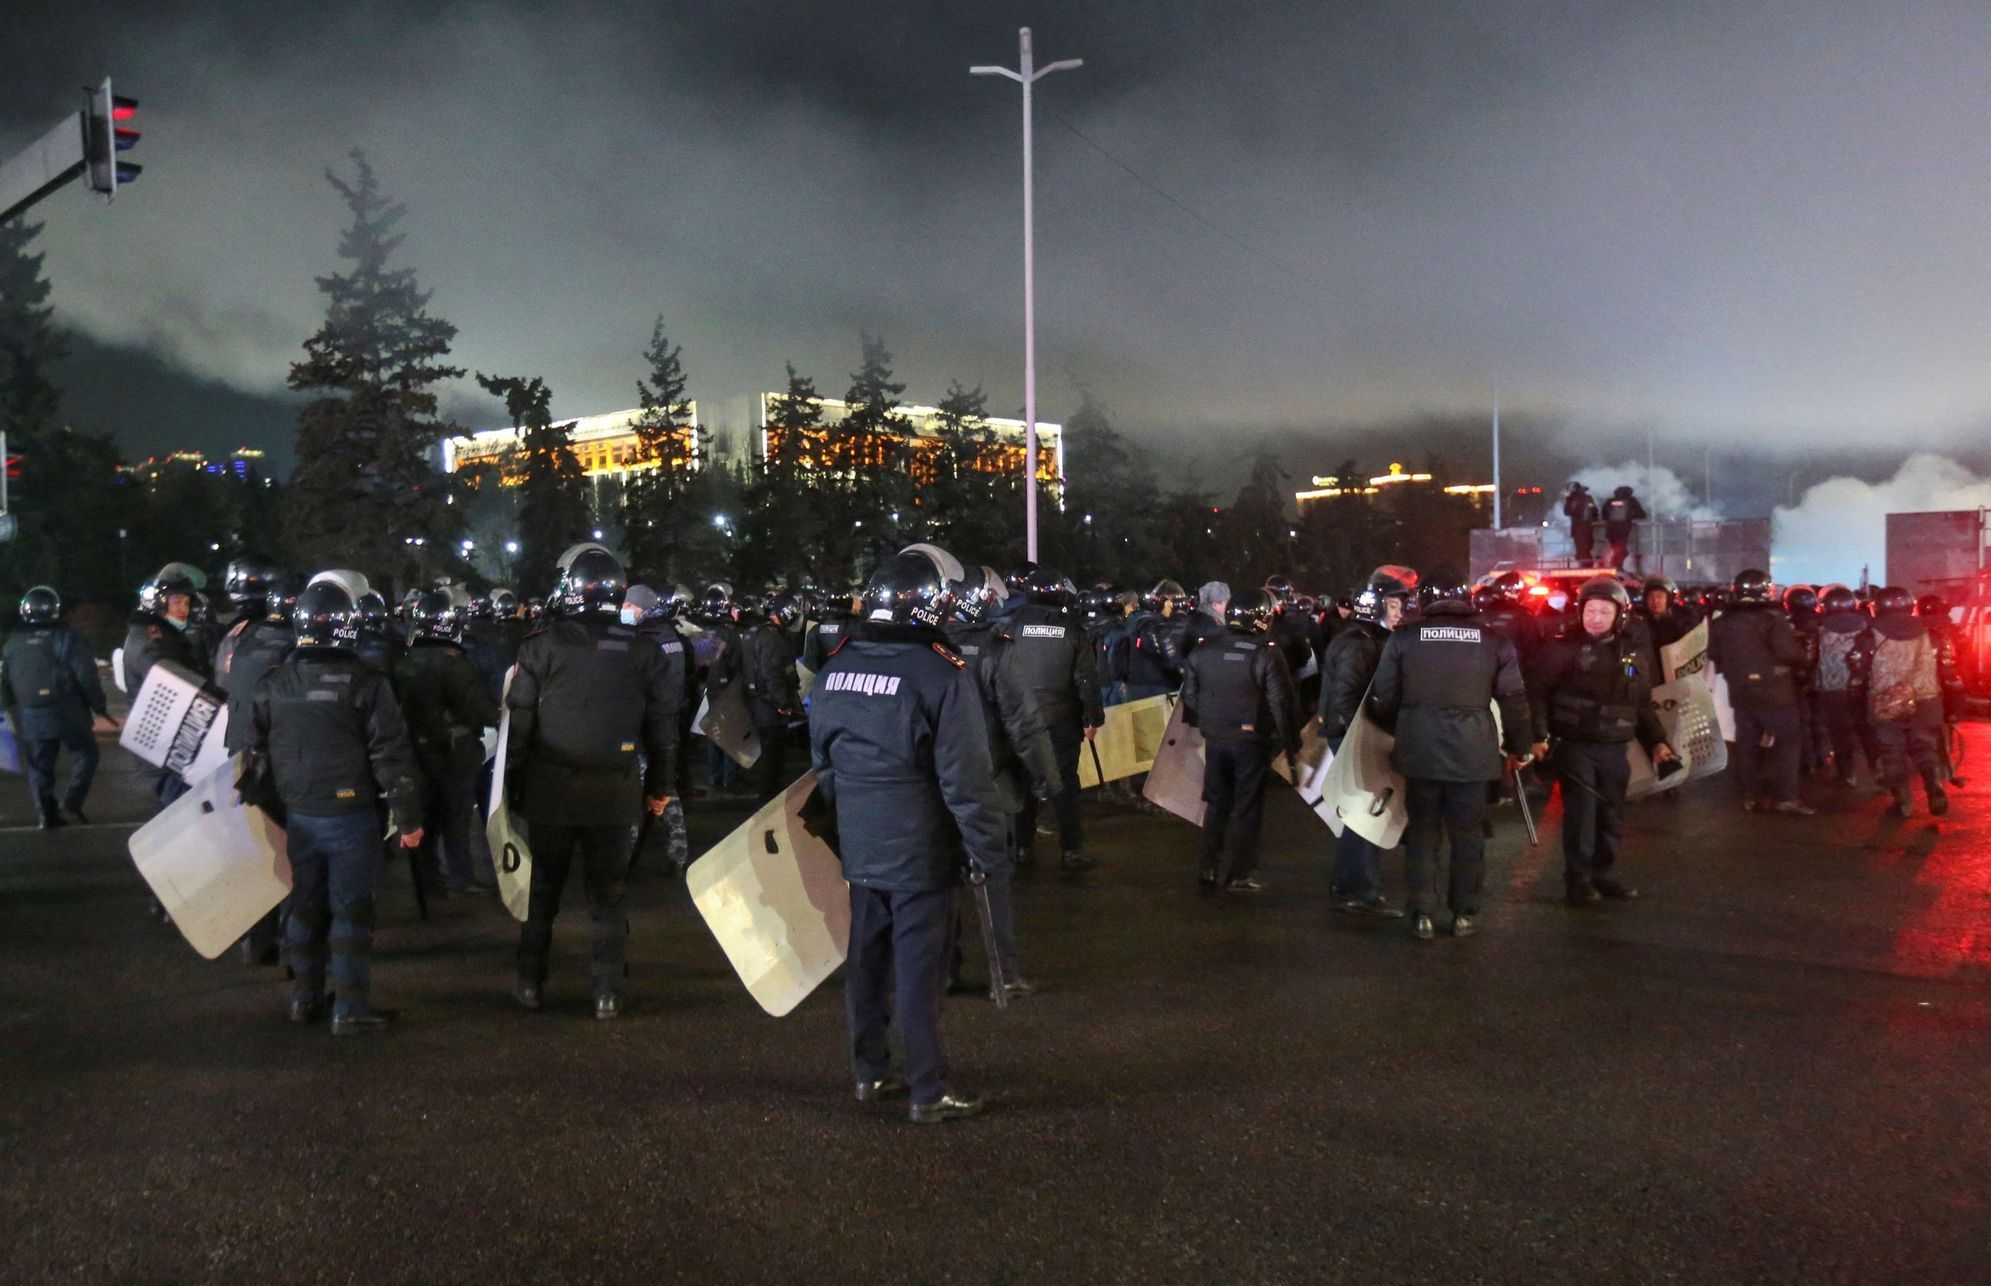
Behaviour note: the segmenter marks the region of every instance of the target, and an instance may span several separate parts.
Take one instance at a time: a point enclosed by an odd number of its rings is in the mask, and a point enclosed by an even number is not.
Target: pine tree
[[[551,391],[542,380],[480,375],[476,377],[480,386],[502,399],[519,435],[517,521],[519,551],[512,565],[513,581],[528,593],[544,593],[553,586],[558,554],[587,536],[591,518],[586,478],[568,440],[574,423],[554,424],[550,410]]]
[[[919,488],[910,471],[914,457],[912,424],[900,410],[906,385],[892,377],[892,356],[882,339],[860,332],[862,360],[845,395],[846,416],[829,433],[835,462],[847,471],[841,509],[851,540],[846,559],[853,578],[913,540],[906,539],[906,528],[918,526],[914,510]],[[839,568],[847,563],[832,552]]]
[[[1259,585],[1274,574],[1291,575],[1295,544],[1294,527],[1286,512],[1285,474],[1270,448],[1262,444],[1255,454],[1247,482],[1239,490],[1232,504],[1221,516],[1216,535],[1234,559],[1234,573],[1245,585]]]
[[[0,595],[10,602],[28,586],[42,582],[55,586],[71,601],[94,597],[123,601],[129,590],[119,568],[117,530],[126,525],[131,495],[118,476],[119,455],[108,436],[77,431],[63,423],[59,391],[49,373],[67,348],[48,301],[51,287],[43,272],[43,256],[28,249],[41,228],[18,220],[0,225],[0,433],[6,434],[7,454],[19,458],[20,476],[10,488],[9,512],[17,525],[13,540],[0,548]]]
[[[326,177],[352,215],[337,252],[349,270],[317,278],[328,305],[325,323],[304,343],[305,358],[291,367],[289,386],[315,396],[300,412],[288,534],[294,551],[316,564],[348,565],[408,582],[420,577],[451,547],[457,524],[448,504],[448,487],[435,462],[437,445],[456,428],[439,420],[435,386],[464,372],[443,363],[457,330],[427,311],[430,295],[419,288],[413,269],[389,266],[405,237],[395,230],[407,210],[385,196],[363,152],[350,153],[356,171],[350,181],[328,171]]]
[[[979,385],[969,390],[956,379],[937,406],[935,480],[921,491],[921,507],[935,539],[965,560],[1007,566],[1020,556],[1024,482],[998,449],[986,412],[987,396]]]
[[[823,574],[825,535],[825,512],[818,489],[822,466],[822,406],[814,380],[799,375],[790,362],[785,392],[772,402],[766,425],[766,449],[750,463],[744,498],[739,573],[741,581],[798,584]]]
[[[670,344],[660,315],[644,354],[650,377],[637,383],[640,413],[633,425],[638,441],[635,466],[624,488],[621,515],[631,567],[643,578],[660,579],[667,574],[682,576],[689,562],[712,553],[711,518],[701,501],[711,489],[711,479],[699,477],[713,467],[710,434],[694,421],[679,347]]]
[[[1158,520],[1158,489],[1152,468],[1144,453],[1114,428],[1105,409],[1087,393],[1063,429],[1067,471],[1066,502],[1062,513],[1048,504],[1040,506],[1044,560],[1080,580],[1109,580],[1129,587],[1155,578],[1155,568],[1175,565],[1179,554]]]

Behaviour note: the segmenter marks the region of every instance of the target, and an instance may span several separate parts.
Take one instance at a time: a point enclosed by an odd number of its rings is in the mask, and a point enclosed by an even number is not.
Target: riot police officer
[[[943,631],[972,674],[983,704],[993,776],[1006,822],[1005,861],[987,871],[987,886],[1003,976],[989,980],[991,993],[1001,986],[1011,997],[1032,995],[1036,988],[1020,972],[1014,927],[1012,880],[1015,837],[1014,819],[1026,798],[1047,799],[1060,781],[1049,735],[1019,666],[1010,625],[996,616],[1006,596],[1006,586],[994,568],[985,566],[950,584],[954,612]]]
[[[224,590],[230,609],[229,619],[219,622],[225,636],[238,625],[261,620],[266,613],[268,592],[280,571],[264,558],[244,556],[231,560],[224,572]]]
[[[1063,869],[1069,873],[1086,871],[1098,863],[1084,853],[1079,803],[1078,760],[1082,742],[1090,740],[1104,721],[1094,650],[1068,609],[1074,594],[1072,583],[1056,570],[1041,567],[1031,571],[1023,587],[1028,601],[1009,615],[1019,666],[1037,703],[1049,733],[1060,776],[1059,788],[1051,801],[1056,812]],[[1017,818],[1017,865],[1031,865],[1038,801],[1028,798]]]
[[[362,626],[356,656],[388,677],[392,675],[405,646],[397,636],[384,596],[377,590],[369,588],[354,599]]]
[[[673,583],[660,593],[643,586],[631,586],[625,597],[622,621],[657,643],[666,673],[664,687],[677,696],[678,705],[670,718],[679,764],[682,764],[692,712],[687,701],[691,647],[676,624],[691,603],[692,594],[687,586]],[[688,867],[691,857],[682,794],[672,796],[663,815],[666,830],[667,856],[679,875]],[[637,604],[632,620],[631,604]],[[632,856],[632,861],[640,859],[640,852]]]
[[[1854,647],[1850,662],[1852,697],[1863,705],[1880,750],[1879,775],[1894,799],[1889,812],[1901,818],[1911,813],[1910,775],[1920,775],[1931,816],[1945,816],[1949,806],[1943,783],[1941,743],[1950,717],[1962,696],[1952,644],[1946,632],[1931,632],[1915,614],[1915,599],[1907,589],[1884,586],[1873,598],[1874,620]]]
[[[840,644],[852,621],[854,597],[841,593],[823,597],[818,617],[805,632],[802,663],[812,674],[819,674],[828,655]]]
[[[264,591],[260,613],[238,620],[216,648],[214,676],[227,695],[228,723],[225,744],[228,751],[235,754],[249,749],[254,741],[252,706],[257,689],[264,677],[280,665],[296,645],[292,617],[304,583],[301,577],[272,573],[263,579]]]
[[[1323,734],[1336,754],[1354,724],[1390,633],[1402,622],[1418,580],[1414,569],[1386,564],[1375,569],[1363,587],[1352,597],[1352,618],[1329,642],[1322,666],[1322,688],[1318,712]],[[1391,906],[1383,894],[1380,869],[1381,850],[1350,826],[1338,837],[1330,891],[1340,912],[1398,919],[1404,912]]]
[[[1855,700],[1852,669],[1853,653],[1870,622],[1853,590],[1842,584],[1828,585],[1820,594],[1817,648],[1812,684],[1819,719],[1829,745],[1835,778],[1840,787],[1854,784],[1857,752],[1863,748],[1870,769],[1878,775],[1881,752],[1862,701]]]
[[[793,595],[774,589],[762,598],[758,619],[741,638],[741,675],[748,711],[759,741],[760,755],[755,764],[757,805],[769,802],[791,785],[788,773],[790,725],[801,713],[802,703],[791,632],[799,621],[800,608]]]
[[[578,850],[591,913],[593,948],[591,973],[597,1019],[615,1019],[621,1012],[627,934],[626,881],[637,823],[644,808],[661,817],[675,792],[676,758],[675,715],[681,696],[670,690],[671,673],[655,640],[619,623],[626,582],[620,562],[604,548],[585,548],[568,562],[553,596],[556,618],[523,642],[506,704],[511,720],[505,790],[512,807],[526,820],[533,858],[528,915],[521,930],[515,998],[527,1010],[541,1010],[552,930],[570,867]]]
[[[913,1122],[937,1123],[978,1114],[984,1100],[954,1090],[938,1025],[947,969],[949,908],[964,861],[987,872],[1004,863],[1004,816],[993,778],[983,702],[965,662],[947,646],[938,628],[950,611],[945,570],[926,554],[904,553],[885,559],[872,574],[863,599],[864,619],[829,660],[811,696],[811,755],[823,795],[835,808],[841,860],[852,898],[845,997],[856,1097],[867,1102],[910,1091]],[[889,1071],[888,1024],[899,1025],[905,1068],[903,1080]]]
[[[41,829],[65,825],[64,811],[76,821],[87,821],[83,809],[100,757],[93,730],[114,731],[120,724],[110,717],[91,649],[79,634],[60,623],[60,596],[49,586],[34,586],[27,591],[18,604],[22,628],[9,636],[0,655],[0,704],[10,708]],[[56,793],[56,773],[60,752],[67,748],[71,757],[70,780],[59,804]]]
[[[1181,697],[1184,724],[1200,729],[1205,742],[1205,769],[1202,796],[1205,807],[1198,882],[1207,889],[1254,894],[1265,887],[1256,874],[1266,778],[1277,753],[1296,758],[1300,746],[1298,700],[1292,674],[1271,631],[1276,611],[1272,595],[1264,590],[1245,590],[1231,599],[1227,609],[1228,636],[1195,649],[1187,659]],[[1234,839],[1230,863],[1223,861],[1227,831]]]
[[[1124,700],[1133,701],[1162,694],[1181,686],[1183,671],[1183,646],[1188,625],[1184,615],[1190,597],[1177,582],[1164,578],[1141,597],[1139,607],[1127,620],[1128,628]]]
[[[1784,614],[1773,602],[1772,584],[1766,572],[1747,568],[1734,579],[1730,607],[1719,614],[1710,625],[1710,659],[1726,682],[1735,718],[1735,762],[1746,811],[1761,807],[1764,795],[1773,795],[1775,811],[1805,816],[1816,812],[1799,798],[1799,749],[1802,676],[1811,656]]]
[[[1513,644],[1484,626],[1475,616],[1464,576],[1447,568],[1432,574],[1419,585],[1421,618],[1398,628],[1384,645],[1370,693],[1368,710],[1381,726],[1395,733],[1392,766],[1405,778],[1408,825],[1405,837],[1413,934],[1426,941],[1434,936],[1439,845],[1449,834],[1451,853],[1449,896],[1455,937],[1475,933],[1484,871],[1484,819],[1489,783],[1502,777],[1504,743],[1509,768],[1527,762],[1530,717],[1524,681]],[[1496,729],[1492,707],[1497,703],[1502,721]]]
[[[483,762],[482,731],[499,723],[499,711],[462,646],[464,623],[462,612],[445,591],[433,590],[420,593],[410,610],[411,643],[397,661],[392,678],[421,772],[427,828],[422,855],[425,870],[443,875],[450,894],[486,894],[496,890],[487,846],[475,845],[476,788]]]
[[[1604,502],[1600,511],[1609,545],[1609,566],[1615,570],[1622,570],[1628,555],[1636,522],[1647,520],[1648,514],[1630,486],[1620,485],[1614,489],[1612,497]]]
[[[737,627],[739,611],[731,585],[721,582],[706,586],[692,615],[701,632],[692,639],[693,659],[704,696],[709,701],[740,678],[742,639]],[[738,764],[708,737],[705,751],[708,781],[715,793],[732,789],[739,776]]]
[[[353,1036],[381,1027],[396,1014],[370,1005],[370,950],[382,828],[380,802],[385,795],[403,847],[417,847],[423,839],[422,801],[411,747],[388,677],[357,659],[361,620],[351,596],[335,581],[319,581],[301,592],[293,615],[297,649],[260,683],[252,704],[253,755],[282,803],[292,881],[286,924],[286,956],[294,974],[290,1021],[308,1024],[322,1015],[328,978],[333,991],[332,1034]]]
[[[1605,898],[1631,899],[1638,893],[1617,877],[1615,865],[1623,830],[1623,812],[1630,773],[1626,744],[1636,738],[1652,757],[1655,768],[1676,758],[1664,735],[1651,694],[1654,685],[1643,646],[1624,629],[1632,608],[1628,593],[1616,577],[1600,576],[1587,581],[1578,592],[1576,615],[1539,656],[1529,691],[1536,729],[1545,729],[1555,740],[1550,764],[1563,782],[1565,894],[1570,905],[1587,905]]]
[[[128,693],[137,698],[152,667],[163,660],[203,677],[207,674],[206,654],[197,652],[188,636],[198,587],[194,572],[183,563],[168,564],[140,589],[138,609],[130,619],[123,655],[123,668]],[[161,768],[151,774],[153,792],[162,809],[184,794],[188,787],[177,773]]]
[[[1597,503],[1584,483],[1572,481],[1564,498],[1562,508],[1569,525],[1576,563],[1581,567],[1593,563],[1596,526],[1599,515]]]

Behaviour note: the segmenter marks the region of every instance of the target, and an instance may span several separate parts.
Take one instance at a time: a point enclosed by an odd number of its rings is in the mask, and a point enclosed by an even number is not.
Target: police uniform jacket
[[[988,622],[975,626],[951,626],[948,639],[975,677],[989,734],[991,762],[1005,811],[1014,813],[1022,808],[1027,792],[1046,799],[1057,789],[1059,775],[1049,736],[1035,701],[1021,674],[1007,623]]]
[[[1297,753],[1300,745],[1298,703],[1293,677],[1276,641],[1267,636],[1232,631],[1224,638],[1197,648],[1187,660],[1181,696],[1184,723],[1200,730],[1206,741],[1214,743],[1262,743],[1282,752]]]
[[[1153,612],[1143,610],[1135,613],[1130,622],[1127,668],[1127,682],[1132,685],[1147,687],[1158,686],[1171,688],[1179,684],[1182,672],[1181,633],[1171,627],[1172,623]]]
[[[1185,658],[1203,643],[1224,638],[1229,633],[1224,623],[1205,609],[1200,607],[1191,613],[1184,626],[1184,640],[1183,653]]]
[[[391,676],[405,648],[389,627],[381,629],[363,629],[360,634],[356,654],[362,662],[373,667],[385,676]]]
[[[506,763],[507,795],[530,822],[588,827],[633,826],[640,818],[644,797],[674,795],[677,751],[676,703],[658,641],[606,617],[557,621],[523,641],[506,704],[511,717]],[[647,766],[639,775],[639,754]]]
[[[840,619],[826,619],[818,622],[810,627],[805,636],[802,660],[805,667],[814,673],[820,673],[827,658],[843,640],[850,626],[850,622]]]
[[[384,794],[399,829],[405,833],[422,825],[422,805],[410,741],[388,678],[343,650],[299,649],[261,680],[253,701],[254,748],[287,812],[308,816],[333,816],[378,810]]]
[[[1651,695],[1654,684],[1641,643],[1621,628],[1600,639],[1592,637],[1578,622],[1572,622],[1560,637],[1550,641],[1538,655],[1529,689],[1535,736],[1550,735],[1570,741],[1621,744],[1636,739],[1649,751],[1665,739]]]
[[[185,630],[152,613],[138,612],[131,617],[125,643],[123,664],[128,691],[135,697],[142,689],[146,677],[153,665],[162,660],[170,661],[196,674],[205,675],[208,669],[204,657],[195,652]]]
[[[464,625],[462,646],[463,652],[478,676],[486,698],[494,704],[502,699],[504,676],[515,660],[518,641],[507,628],[507,623],[492,619],[472,619]]]
[[[92,714],[107,715],[107,707],[93,654],[80,635],[64,625],[28,626],[10,635],[0,655],[0,705],[18,708],[20,716],[19,736],[29,740],[53,740],[89,733]]]
[[[224,745],[231,754],[247,750],[254,744],[253,701],[263,679],[289,656],[296,644],[291,626],[261,618],[238,623],[216,648],[215,677],[227,695],[228,723]]]
[[[1322,682],[1318,712],[1326,736],[1331,740],[1345,736],[1354,722],[1362,700],[1375,673],[1389,631],[1380,623],[1351,619],[1328,644],[1322,665]]]
[[[499,722],[498,704],[486,695],[482,679],[463,648],[444,640],[418,638],[397,662],[392,681],[414,746],[422,763],[430,770],[459,772],[477,769],[483,760],[482,730]]]
[[[1890,616],[1870,620],[1855,642],[1848,657],[1849,691],[1862,707],[1869,697],[1872,663],[1883,641],[1910,642],[1925,634],[1931,646],[1935,672],[1934,678],[1939,689],[1945,719],[1954,719],[1961,709],[1964,691],[1958,668],[1953,634],[1946,628],[1929,629],[1922,619],[1910,616]]]
[[[637,633],[656,640],[664,669],[664,686],[671,695],[670,716],[674,721],[681,718],[688,688],[691,653],[690,645],[674,623],[663,619],[656,619],[637,625]]]
[[[1021,674],[1034,695],[1047,728],[1070,730],[1082,725],[1096,727],[1104,723],[1094,647],[1074,619],[1066,610],[1048,605],[1026,603],[1007,618]]]
[[[740,668],[749,716],[756,727],[779,727],[801,707],[801,700],[794,656],[787,635],[775,625],[763,622],[747,632],[741,640]]]
[[[1710,625],[1709,657],[1727,682],[1731,706],[1736,709],[1762,710],[1794,707],[1798,703],[1801,679],[1810,655],[1782,609],[1763,605],[1742,605],[1722,612]]]
[[[845,880],[854,885],[894,892],[937,892],[957,883],[963,856],[993,870],[1005,859],[1008,818],[994,783],[986,716],[974,677],[937,631],[867,622],[855,627],[846,642],[828,660],[811,697],[810,732],[813,764],[822,793],[835,808]]]
[[[1391,763],[1404,777],[1459,782],[1496,780],[1503,774],[1502,746],[1515,755],[1526,752],[1531,721],[1523,677],[1513,644],[1484,625],[1467,604],[1441,600],[1430,605],[1420,619],[1397,628],[1383,646],[1367,709],[1380,725],[1396,734]],[[1497,702],[1502,722],[1497,731],[1491,708]]]
[[[1279,649],[1287,664],[1290,672],[1297,675],[1314,658],[1317,642],[1317,632],[1303,613],[1292,609],[1281,609],[1275,615],[1269,636]]]

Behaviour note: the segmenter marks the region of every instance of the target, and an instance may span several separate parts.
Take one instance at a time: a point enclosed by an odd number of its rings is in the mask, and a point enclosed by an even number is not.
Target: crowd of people
[[[1279,756],[1297,761],[1310,730],[1337,752],[1363,719],[1392,735],[1391,766],[1404,778],[1406,906],[1384,896],[1383,851],[1350,828],[1334,844],[1329,887],[1338,911],[1407,921],[1416,939],[1478,932],[1488,809],[1522,792],[1561,788],[1565,894],[1572,907],[1637,897],[1618,869],[1633,742],[1663,777],[1679,760],[1654,700],[1667,649],[1707,622],[1707,655],[1728,687],[1743,808],[1806,814],[1806,774],[1853,785],[1858,757],[1904,815],[1918,778],[1931,814],[1943,815],[1955,776],[1946,729],[1960,706],[1957,647],[1946,604],[1893,589],[1778,587],[1754,569],[1706,593],[1600,573],[1561,604],[1513,572],[1472,585],[1455,570],[1381,566],[1347,597],[1318,600],[1277,576],[1260,588],[1078,585],[1055,569],[1025,563],[1004,573],[923,544],[886,559],[851,592],[631,584],[611,550],[588,543],[569,549],[546,601],[474,580],[411,590],[395,605],[350,569],[298,576],[249,558],[227,568],[220,610],[209,609],[200,571],[172,563],[143,585],[118,663],[129,693],[164,661],[222,691],[243,794],[284,823],[293,882],[290,897],[242,940],[243,959],[289,965],[291,1020],[354,1036],[393,1019],[372,1003],[368,962],[385,825],[435,895],[484,896],[497,882],[481,814],[493,803],[491,733],[509,715],[500,796],[529,832],[533,863],[513,991],[522,1008],[545,1007],[552,931],[570,868],[578,862],[591,915],[590,989],[597,1019],[623,1012],[629,869],[653,828],[682,870],[685,794],[761,804],[788,790],[806,751],[852,895],[845,1001],[857,1097],[909,1096],[918,1122],[974,1115],[982,1102],[953,1088],[939,1034],[940,997],[953,984],[1007,1000],[1032,994],[1016,946],[1012,877],[1033,865],[1044,805],[1062,872],[1087,872],[1078,760],[1114,705],[1174,692],[1205,747],[1197,883],[1213,897],[1255,895],[1264,797]],[[33,588],[0,657],[0,697],[11,710],[41,825],[84,819],[99,732],[116,728],[90,647],[65,625],[55,590]],[[745,780],[716,736],[707,738],[702,791],[686,770],[695,714],[738,696],[760,747]],[[966,983],[956,894],[966,871],[986,893],[992,955],[987,983]],[[188,786],[164,768],[152,780],[162,810]],[[904,1071],[892,1072],[887,1028],[899,1029]]]

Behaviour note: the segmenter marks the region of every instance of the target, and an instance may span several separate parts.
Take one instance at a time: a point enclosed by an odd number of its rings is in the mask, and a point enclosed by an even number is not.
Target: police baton
[[[1007,981],[998,946],[992,906],[987,886],[987,873],[978,861],[970,860],[966,875],[974,905],[987,960],[990,981],[990,993],[997,1009],[1007,1009],[1009,999]]]
[[[1530,846],[1538,846],[1539,836],[1527,796],[1525,786],[1518,769],[1513,769],[1510,773],[1513,783],[1516,802],[1527,834]]]

